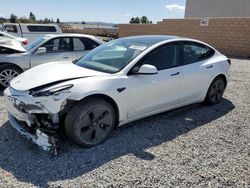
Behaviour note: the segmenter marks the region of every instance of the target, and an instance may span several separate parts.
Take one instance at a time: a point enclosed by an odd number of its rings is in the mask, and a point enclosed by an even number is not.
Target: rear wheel
[[[101,143],[106,140],[115,127],[115,113],[114,109],[111,104],[102,99],[95,98],[85,101],[81,102],[74,107],[72,109],[67,115],[65,121],[65,131],[68,136],[79,145],[85,147],[92,147]]]
[[[206,97],[205,102],[207,105],[211,105],[218,104],[220,102],[221,102],[225,88],[226,85],[224,79],[221,77],[217,77],[211,84],[207,93]]]
[[[12,65],[7,65],[0,67],[0,89],[2,89],[7,88],[10,84],[11,80],[17,76],[21,73],[23,73],[21,72],[23,71],[18,68]]]

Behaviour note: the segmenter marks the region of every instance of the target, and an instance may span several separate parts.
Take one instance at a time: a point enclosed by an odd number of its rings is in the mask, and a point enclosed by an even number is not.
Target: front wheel
[[[217,77],[211,84],[207,93],[205,100],[205,104],[209,105],[213,105],[217,104],[221,102],[226,85],[226,84],[223,78],[219,77]]]
[[[2,89],[7,88],[10,84],[10,83],[12,80],[14,78],[19,75],[19,74],[23,72],[22,71],[14,66],[10,65],[8,65],[0,67],[0,89]]]
[[[92,147],[101,143],[105,141],[114,129],[115,125],[115,113],[114,109],[111,104],[104,100],[95,98],[89,100],[85,100],[81,102],[71,109],[71,110],[67,115],[65,121],[65,131],[68,137],[69,137],[79,145],[85,147]]]

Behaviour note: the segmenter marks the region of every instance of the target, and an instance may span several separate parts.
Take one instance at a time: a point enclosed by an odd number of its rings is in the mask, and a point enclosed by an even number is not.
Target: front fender
[[[25,54],[26,55],[15,54],[11,54],[7,56],[0,56],[0,67],[3,64],[11,64],[19,67],[20,69],[25,70],[29,69],[30,67],[30,58]]]
[[[116,104],[119,110],[119,121],[122,121],[127,119],[127,113],[128,95],[128,91],[126,79],[125,77],[116,78],[112,79],[100,78],[95,78],[91,77],[93,78],[84,78],[77,81],[72,82],[68,82],[74,84],[74,86],[71,90],[71,94],[68,98],[68,99],[73,100],[80,101],[88,97],[90,97],[96,95],[101,95],[106,96],[112,99]]]

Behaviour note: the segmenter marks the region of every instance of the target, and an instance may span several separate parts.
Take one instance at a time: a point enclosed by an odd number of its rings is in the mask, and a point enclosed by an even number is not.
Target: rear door
[[[73,37],[73,60],[78,59],[86,54],[91,50],[97,47],[98,46],[100,45],[98,44],[94,41],[88,38],[82,37]]]
[[[210,59],[214,54],[214,50],[207,46],[203,44],[195,42],[187,41],[183,41],[182,44],[182,75],[181,98],[181,103],[184,103],[194,101],[200,98],[205,89],[209,84],[213,70],[214,66],[215,65],[211,64]]]
[[[41,54],[37,54],[35,51],[31,56],[31,67],[34,67],[41,64],[50,62],[61,61],[73,61],[73,46],[72,44],[73,42],[71,37],[57,37],[59,38],[55,38],[51,39],[41,46],[46,48],[46,53]]]

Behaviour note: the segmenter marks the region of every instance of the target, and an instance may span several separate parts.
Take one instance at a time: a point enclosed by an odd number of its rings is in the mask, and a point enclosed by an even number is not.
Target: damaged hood
[[[17,90],[21,91],[25,91],[48,84],[54,83],[61,81],[66,81],[71,79],[89,77],[103,75],[107,75],[107,73],[104,73],[84,68],[81,67],[76,65],[71,62],[67,61],[69,62],[58,62],[48,63],[38,66],[27,71],[23,73],[14,79],[13,80],[10,84],[11,87]]]

